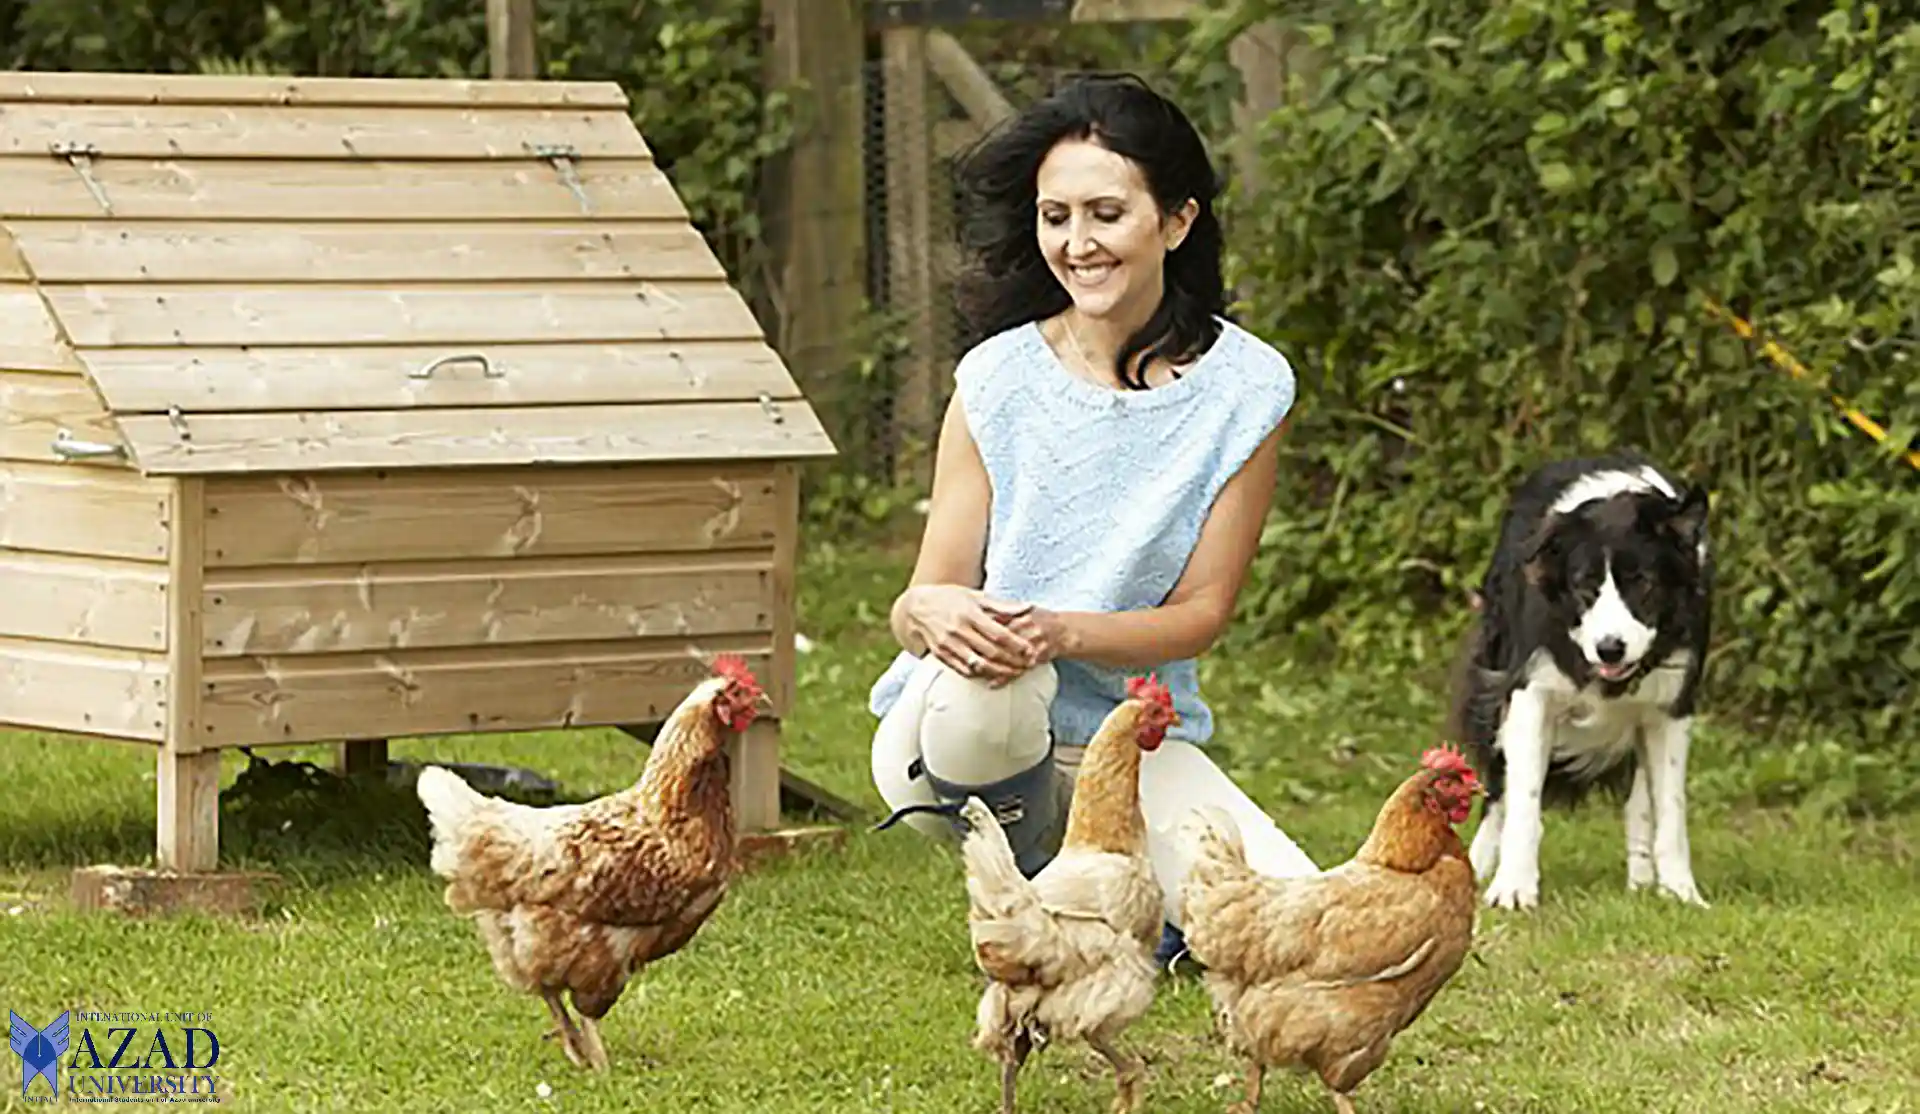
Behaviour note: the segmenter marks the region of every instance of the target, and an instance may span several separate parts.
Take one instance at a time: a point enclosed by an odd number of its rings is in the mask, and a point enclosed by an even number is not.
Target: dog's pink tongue
[[[1601,664],[1597,666],[1597,671],[1603,678],[1611,680],[1618,679],[1626,675],[1629,670],[1629,666],[1616,664]]]

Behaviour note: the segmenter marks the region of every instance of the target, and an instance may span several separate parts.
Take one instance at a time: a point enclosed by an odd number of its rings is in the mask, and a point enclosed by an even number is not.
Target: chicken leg
[[[1348,1096],[1339,1092],[1333,1092],[1336,1114],[1355,1114],[1354,1105]]]
[[[580,1037],[581,1047],[590,1067],[597,1071],[606,1071],[609,1066],[609,1061],[598,1031],[597,1021],[583,1013],[579,1019]]]
[[[1258,1063],[1253,1063],[1250,1068],[1245,1099],[1229,1107],[1227,1114],[1255,1114],[1259,1107],[1264,1077],[1264,1066]]]
[[[554,1018],[564,1051],[569,1061],[579,1067],[591,1067],[590,1062],[582,1047],[582,1035],[564,1006],[557,991],[543,991],[542,996]]]
[[[1015,1114],[1015,1102],[1017,1077],[1033,1047],[1032,1039],[1025,1033],[1018,1033],[1014,1039],[1011,1054],[1002,1059],[1002,1087],[1001,1114]]]
[[[1137,1060],[1131,1060],[1117,1050],[1104,1037],[1088,1036],[1088,1044],[1114,1067],[1116,1082],[1116,1095],[1112,1107],[1115,1114],[1130,1114],[1138,1104],[1140,1084],[1144,1075],[1144,1064]]]

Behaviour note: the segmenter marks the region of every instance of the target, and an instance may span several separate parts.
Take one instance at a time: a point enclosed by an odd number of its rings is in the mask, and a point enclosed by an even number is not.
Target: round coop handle
[[[436,370],[446,365],[458,363],[478,363],[481,367],[483,375],[487,378],[500,378],[505,376],[505,371],[494,366],[487,354],[475,352],[448,355],[436,359],[409,373],[409,378],[420,379],[430,379]]]
[[[63,427],[57,429],[51,445],[51,451],[62,460],[72,460],[125,457],[125,448],[120,445],[86,441],[75,439],[70,430]]]

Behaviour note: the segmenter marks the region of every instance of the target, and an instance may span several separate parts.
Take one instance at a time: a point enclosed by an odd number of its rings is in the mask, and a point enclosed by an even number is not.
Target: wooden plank
[[[48,158],[0,159],[0,218],[93,219],[109,216],[124,219],[401,222],[424,220],[575,220],[587,214],[555,168],[539,161],[208,161],[108,159],[94,163],[91,172],[112,205],[111,213],[104,211],[79,174],[64,162]],[[666,176],[651,160],[582,160],[575,170],[596,219],[687,219],[687,210]]]
[[[767,548],[775,544],[778,505],[772,466],[745,464],[715,467],[661,466],[377,473],[222,479],[208,485],[208,567],[708,551]]]
[[[167,569],[161,564],[0,549],[0,637],[22,638],[159,652],[167,648]]]
[[[478,79],[243,76],[76,72],[0,71],[0,102],[49,102],[111,104],[195,104],[300,106],[408,107],[413,106],[572,107],[625,108],[631,103],[622,88],[613,81],[490,81]]]
[[[169,542],[166,524],[167,480],[145,478],[129,471],[17,462],[0,462],[0,547],[145,560],[166,560]]]
[[[79,373],[82,366],[60,336],[53,317],[36,288],[24,283],[0,285],[0,368]]]
[[[771,631],[774,623],[774,577],[770,551],[710,555],[652,555],[216,570],[206,580],[204,610],[204,652],[209,658],[261,654],[284,655],[676,636],[691,637]]]
[[[0,371],[0,459],[62,463],[52,448],[57,432],[64,427],[75,439],[118,445],[123,438],[83,376],[38,372]],[[99,460],[75,460],[72,464],[126,468],[124,460],[103,458]]]
[[[631,340],[764,339],[744,299],[725,281],[605,281],[588,283],[470,284],[413,285],[384,288],[184,284],[45,285],[41,288],[74,347],[392,344],[481,344],[491,342],[609,342]]]
[[[1014,114],[1014,110],[991,77],[956,38],[944,30],[932,29],[925,33],[924,51],[928,69],[939,78],[954,100],[974,123],[984,129],[990,129]]]
[[[501,80],[526,80],[538,77],[538,57],[534,0],[486,0],[486,12],[489,46],[489,74],[491,78]]]
[[[124,348],[88,350],[83,356],[95,383],[118,413],[163,412],[176,404],[186,413],[458,406],[473,407],[548,404],[638,403],[801,398],[797,387],[778,356],[761,340],[590,344],[489,345],[487,355],[498,377],[488,377],[472,363],[446,364],[426,380],[411,376],[447,353],[432,347],[222,348]]]
[[[581,158],[649,158],[651,154],[624,109],[453,107],[387,108],[374,113],[360,106],[282,107],[209,105],[98,105],[30,103],[0,109],[0,155],[49,160],[52,146],[65,142],[96,147],[101,158],[288,160],[411,160],[536,159],[530,148],[546,144],[574,147]]]
[[[0,224],[0,290],[19,284],[32,284],[34,278],[18,245],[12,229]]]
[[[17,727],[159,743],[164,738],[167,673],[165,655],[0,638],[0,722]]]
[[[1206,7],[1197,0],[1074,0],[1069,19],[1073,22],[1122,22],[1177,21],[1192,19],[1200,15]]]
[[[207,661],[204,673],[204,744],[214,746],[325,741],[355,736],[409,737],[458,732],[500,732],[613,725],[663,719],[710,670],[709,659],[718,652],[741,653],[756,672],[766,668],[768,645],[763,635],[589,643],[291,657],[254,657]]]
[[[14,235],[41,281],[50,283],[177,282],[276,283],[309,282],[400,283],[432,280],[469,282],[601,279],[726,279],[726,272],[698,230],[683,219],[625,222],[581,220],[548,224],[427,221],[403,225],[295,224],[280,222],[185,222],[160,224],[102,219],[18,223]]]
[[[414,408],[402,410],[192,415],[182,436],[169,416],[123,415],[118,422],[139,469],[150,475],[273,473],[382,468],[783,459],[832,456],[835,449],[814,411],[807,404],[791,401],[764,406],[756,402],[688,403],[520,408]]]
[[[166,707],[166,735],[157,768],[156,861],[162,869],[184,872],[211,872],[218,864],[218,847],[220,762],[217,753],[202,753],[201,704],[203,694],[201,657],[205,527],[205,483],[197,478],[187,478],[172,484],[169,513],[172,536],[167,576],[173,588],[168,610],[168,699]]]

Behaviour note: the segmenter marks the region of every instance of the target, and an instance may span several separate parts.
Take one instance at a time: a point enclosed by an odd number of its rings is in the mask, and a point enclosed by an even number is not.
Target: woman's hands
[[[909,589],[900,599],[910,628],[924,648],[961,675],[981,678],[998,688],[1046,658],[1038,656],[1047,644],[1045,627],[1035,618],[1033,605],[1000,599],[976,589],[954,584],[923,584]]]
[[[989,599],[984,603],[990,613],[1030,647],[1032,652],[1028,667],[1052,661],[1060,657],[1071,656],[1073,635],[1064,614],[1027,603],[1020,603],[1007,606],[1004,601]]]

